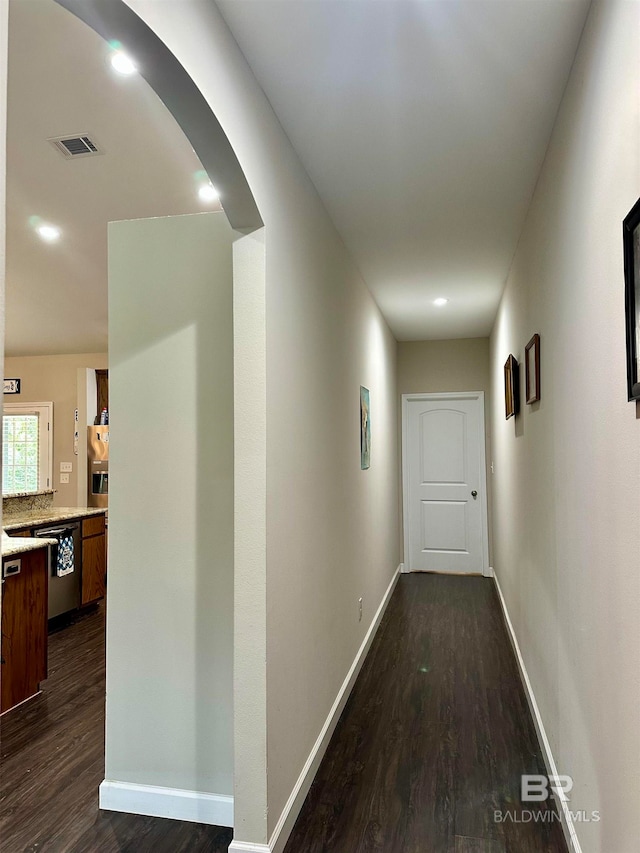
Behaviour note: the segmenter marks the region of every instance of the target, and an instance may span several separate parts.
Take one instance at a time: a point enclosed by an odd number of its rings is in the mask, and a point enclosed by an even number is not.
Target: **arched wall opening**
[[[264,225],[257,205],[238,159],[225,133],[206,100],[180,62],[159,38],[123,0],[55,0],[86,23],[108,42],[119,42],[135,57],[139,71],[167,107],[183,130],[219,193],[227,217],[232,228],[242,233],[249,233]]]
[[[175,55],[218,117],[241,163],[266,227],[234,241],[234,490],[234,841],[230,850],[281,851],[306,795],[365,649],[397,572],[399,559],[396,388],[396,342],[289,140],[216,4],[199,0],[125,0],[127,4]],[[366,474],[360,469],[359,386],[369,387],[376,411],[375,462]],[[208,168],[233,227],[241,233],[252,228],[243,217],[234,218],[216,170]],[[128,649],[108,659],[109,672],[129,666]],[[363,619],[358,618],[357,599],[364,598]]]
[[[181,126],[218,192],[225,212],[111,223],[109,237],[109,339],[112,424],[110,472],[114,486],[111,493],[107,647],[106,769],[99,800],[103,808],[230,826],[234,826],[234,712],[242,713],[242,702],[233,702],[234,618],[234,478],[243,478],[251,498],[239,510],[255,530],[259,550],[265,530],[252,524],[256,506],[264,506],[264,486],[256,483],[256,461],[264,457],[264,371],[263,358],[256,359],[256,347],[264,353],[264,241],[260,214],[240,164],[210,106],[178,60],[141,18],[120,0],[56,0],[111,43],[117,41],[135,58],[141,73]],[[250,594],[259,598],[265,579],[253,574]],[[246,653],[256,655],[255,641]],[[251,412],[244,402],[251,396]]]

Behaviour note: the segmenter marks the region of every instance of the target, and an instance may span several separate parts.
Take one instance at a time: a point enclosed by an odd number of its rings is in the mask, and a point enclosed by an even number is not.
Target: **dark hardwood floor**
[[[544,773],[543,761],[492,580],[476,577],[415,574],[402,575],[284,853],[567,853],[560,823],[495,822],[494,809],[513,813],[526,822],[520,799],[520,776],[524,773]]]
[[[545,771],[492,582],[483,578],[406,574],[400,581],[284,853],[566,853],[559,824],[495,823],[494,809],[520,811],[520,773]],[[233,833],[229,829],[98,811],[98,792],[104,769],[104,611],[102,606],[49,638],[49,676],[39,697],[0,718],[0,850],[4,853],[94,853],[226,853]]]
[[[7,853],[165,853],[226,853],[233,833],[230,829],[101,811],[98,807],[98,787],[104,777],[105,630],[104,608],[100,606],[49,637],[49,675],[39,696],[0,718],[0,852]]]

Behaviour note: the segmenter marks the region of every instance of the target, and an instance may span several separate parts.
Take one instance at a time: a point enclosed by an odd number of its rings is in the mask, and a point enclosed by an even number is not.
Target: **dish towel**
[[[72,534],[66,533],[60,537],[58,545],[56,571],[57,578],[70,574],[74,571],[74,543]]]

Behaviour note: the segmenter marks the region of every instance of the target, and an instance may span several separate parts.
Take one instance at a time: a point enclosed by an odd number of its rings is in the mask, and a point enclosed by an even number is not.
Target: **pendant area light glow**
[[[112,54],[110,61],[114,70],[123,75],[128,76],[137,72],[137,66],[127,54],[120,50],[118,50]]]
[[[198,190],[198,195],[200,199],[204,202],[212,202],[218,200],[218,193],[215,188],[211,183],[202,184]]]
[[[448,299],[443,297],[439,297],[434,300],[433,303],[436,306],[441,307],[447,304],[449,301]]]
[[[40,224],[36,229],[37,233],[43,241],[50,243],[56,242],[61,237],[61,230],[56,226],[48,224]]]

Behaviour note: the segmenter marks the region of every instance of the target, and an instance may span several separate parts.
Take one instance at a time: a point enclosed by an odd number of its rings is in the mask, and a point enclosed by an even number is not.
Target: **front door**
[[[484,435],[484,396],[481,392],[458,394],[406,395],[403,399],[405,564],[409,571],[427,571],[464,574],[488,574],[486,491]]]

